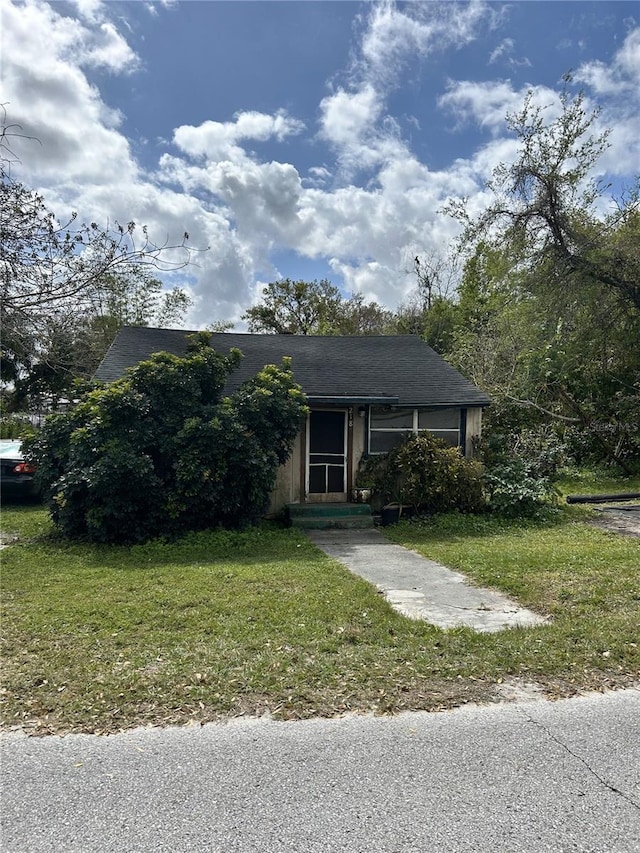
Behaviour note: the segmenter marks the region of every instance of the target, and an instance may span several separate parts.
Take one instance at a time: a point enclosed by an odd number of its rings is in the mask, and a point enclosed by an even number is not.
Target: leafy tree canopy
[[[300,280],[296,281],[287,278],[267,285],[263,290],[263,302],[248,309],[242,317],[247,321],[250,332],[262,332],[279,334],[334,335],[384,334],[392,320],[393,314],[376,303],[365,303],[362,294],[354,294],[348,299],[343,298],[338,288],[326,280],[308,282]]]
[[[57,218],[41,196],[11,176],[10,130],[5,121],[0,129],[0,285],[2,336],[1,380],[9,397],[9,408],[26,407],[32,394],[47,393],[55,398],[70,387],[74,378],[90,373],[122,324],[176,321],[190,304],[186,293],[178,287],[167,292],[150,271],[170,271],[184,266],[189,261],[188,234],[176,246],[154,244],[145,227],[140,228],[132,221],[107,227],[80,222],[74,212],[65,223]],[[88,339],[92,338],[92,353],[86,353]]]

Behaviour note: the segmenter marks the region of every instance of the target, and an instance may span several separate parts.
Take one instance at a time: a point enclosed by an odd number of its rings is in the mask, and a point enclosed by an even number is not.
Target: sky
[[[572,72],[571,91],[584,90],[588,108],[601,107],[596,128],[611,128],[610,143],[593,176],[624,188],[640,170],[640,11],[634,2],[394,2],[328,2],[324,0],[195,2],[1,0],[1,98],[10,124],[19,125],[25,138],[14,138],[12,174],[43,193],[48,205],[62,221],[73,209],[82,221],[145,223],[155,242],[179,242],[185,230],[195,251],[190,266],[162,278],[187,288],[194,301],[184,325],[192,329],[231,320],[243,331],[242,313],[259,299],[264,285],[278,279],[329,279],[347,295],[356,292],[393,309],[408,298],[416,284],[410,268],[416,254],[447,256],[459,227],[443,210],[449,199],[466,198],[470,212],[480,212],[490,199],[484,184],[498,164],[513,161],[518,149],[504,117],[520,108],[528,91],[551,119],[558,113],[564,74]]]

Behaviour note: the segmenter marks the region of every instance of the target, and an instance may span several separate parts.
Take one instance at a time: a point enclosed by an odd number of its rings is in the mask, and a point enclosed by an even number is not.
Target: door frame
[[[306,420],[303,435],[303,447],[301,471],[301,493],[304,502],[320,502],[339,503],[348,501],[352,488],[353,423],[353,407],[315,406],[310,410]],[[345,471],[344,472],[345,492],[309,493],[310,443],[310,436],[311,416],[314,411],[322,411],[339,412],[344,414],[344,437],[343,442]]]

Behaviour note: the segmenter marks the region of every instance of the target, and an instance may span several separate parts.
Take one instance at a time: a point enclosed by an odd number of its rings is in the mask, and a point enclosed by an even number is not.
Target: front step
[[[374,523],[369,504],[325,503],[316,504],[288,504],[287,513],[291,526],[303,529],[357,529],[372,528]]]

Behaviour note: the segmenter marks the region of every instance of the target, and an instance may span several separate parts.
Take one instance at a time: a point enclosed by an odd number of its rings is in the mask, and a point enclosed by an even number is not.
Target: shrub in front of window
[[[465,512],[479,512],[485,507],[482,481],[483,467],[478,461],[465,458],[458,448],[450,447],[443,441],[426,432],[406,436],[389,454],[372,457],[365,461],[359,471],[358,482],[365,482],[373,488],[377,501],[382,504],[397,503],[414,508],[417,512],[431,514],[456,509]]]

